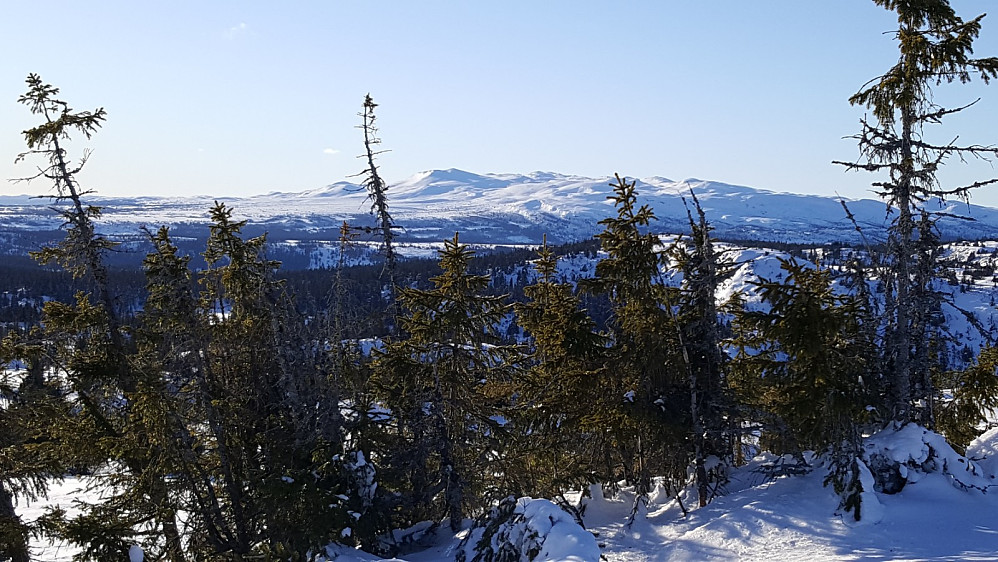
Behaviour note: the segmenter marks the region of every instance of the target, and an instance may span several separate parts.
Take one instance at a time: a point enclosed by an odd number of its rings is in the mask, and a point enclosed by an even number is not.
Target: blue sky
[[[382,174],[391,183],[423,170],[456,167],[479,173],[549,171],[586,175],[693,177],[783,191],[868,196],[871,174],[847,173],[829,162],[856,158],[855,141],[841,138],[856,132],[863,109],[848,106],[847,97],[896,61],[892,15],[868,0],[550,1],[310,1],[306,2],[186,1],[50,1],[42,8],[26,2],[6,2],[0,28],[0,176],[11,179],[29,174],[32,168],[12,162],[24,145],[19,132],[36,122],[16,100],[30,71],[59,87],[75,109],[106,108],[108,124],[91,142],[71,145],[73,155],[88,146],[95,151],[81,178],[85,186],[107,195],[239,195],[311,189],[346,179],[364,168],[358,112],[366,92],[375,98],[385,153],[380,158]],[[942,87],[938,101],[985,99],[937,136],[987,144],[998,143],[998,84],[987,86]],[[948,183],[998,174],[991,165],[952,163],[943,179]],[[986,18],[976,54],[998,55],[998,13]],[[953,0],[953,6],[966,19],[988,10],[989,0]],[[44,193],[47,185],[4,184],[0,193]],[[974,201],[998,206],[998,189],[976,193]]]

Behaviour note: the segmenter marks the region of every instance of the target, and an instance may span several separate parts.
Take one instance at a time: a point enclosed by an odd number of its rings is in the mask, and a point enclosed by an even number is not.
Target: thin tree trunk
[[[10,562],[29,562],[28,537],[27,529],[17,515],[13,503],[13,498],[4,485],[0,482],[0,524],[9,529],[1,538],[8,542],[0,542],[0,547],[7,549],[3,554],[9,558]]]
[[[902,169],[897,188],[895,202],[898,206],[899,216],[896,223],[897,239],[895,254],[896,322],[893,338],[892,401],[894,419],[902,423],[913,420],[911,386],[911,335],[912,309],[911,272],[913,221],[911,210],[912,152],[912,117],[910,109],[903,111],[902,120]]]

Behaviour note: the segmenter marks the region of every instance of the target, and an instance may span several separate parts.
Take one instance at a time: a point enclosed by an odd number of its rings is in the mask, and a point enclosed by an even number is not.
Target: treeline
[[[381,296],[386,284],[384,262],[312,269],[302,269],[300,263],[287,264],[285,252],[275,252],[273,246],[268,243],[265,255],[281,264],[274,277],[284,282],[288,291],[294,297],[296,310],[306,316],[328,314],[338,276],[346,309],[351,311],[351,321],[345,323],[346,337],[382,337],[387,334],[383,319],[388,304]],[[42,266],[28,256],[6,256],[0,266],[0,338],[10,330],[38,324],[42,318],[42,305],[47,299],[70,303],[79,291],[87,289],[87,284],[58,267]],[[536,259],[536,251],[522,248],[502,248],[475,254],[469,262],[469,272],[491,276],[488,290],[495,294],[506,294],[511,302],[524,302],[524,290],[532,276],[530,262]],[[121,266],[111,259],[108,269],[116,310],[129,322],[144,307],[146,282],[141,267]],[[826,257],[837,250],[860,253],[863,249],[837,244],[816,248],[812,245],[728,240],[720,237],[719,242],[776,250],[815,263],[822,260],[830,266],[839,266],[845,260]],[[430,278],[440,273],[439,261],[429,258],[408,258],[399,260],[396,266],[399,286],[427,288]],[[593,239],[548,247],[557,256],[584,256],[595,264],[600,241]],[[584,304],[600,328],[606,328],[609,317],[609,301],[600,295],[581,295]],[[189,245],[178,245],[178,254],[190,257],[194,271],[205,269],[200,251]],[[969,265],[961,281],[965,283],[993,273],[992,269]],[[956,274],[946,270],[946,279],[957,284]],[[192,281],[192,287],[197,295],[201,287]],[[147,240],[142,246],[153,247]]]
[[[339,282],[344,301],[343,308],[350,310],[351,320],[344,325],[346,337],[381,337],[387,334],[383,320],[388,305],[382,295],[386,285],[385,264],[347,265],[337,268],[304,269],[286,265],[284,252],[275,252],[269,243],[266,248],[266,257],[281,264],[274,277],[284,283],[288,292],[293,295],[296,310],[307,317],[328,314],[333,301],[334,287]],[[27,256],[7,256],[0,265],[0,338],[9,330],[39,324],[42,318],[43,303],[48,300],[72,303],[77,292],[88,290],[86,282],[57,267],[40,265]],[[501,249],[474,256],[469,263],[469,271],[491,276],[490,290],[497,294],[508,294],[512,301],[523,301],[523,288],[528,285],[526,273],[536,252],[526,249]],[[144,307],[146,279],[141,267],[120,267],[108,264],[108,274],[116,310],[128,323]],[[397,262],[398,285],[423,288],[429,286],[429,279],[440,272],[438,260],[429,258],[408,258]],[[599,242],[588,241],[555,246],[550,249],[557,255],[587,254],[594,258]],[[178,254],[191,257],[193,271],[204,270],[202,252],[178,246]],[[200,286],[192,281],[192,290],[199,295]],[[516,275],[512,282],[507,282],[508,275]]]

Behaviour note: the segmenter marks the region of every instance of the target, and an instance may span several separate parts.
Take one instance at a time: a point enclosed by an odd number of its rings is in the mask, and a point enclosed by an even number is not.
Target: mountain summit
[[[615,213],[609,200],[611,176],[592,178],[539,171],[526,174],[480,174],[453,169],[424,171],[388,186],[390,211],[401,229],[401,241],[438,241],[460,232],[463,241],[483,243],[539,243],[545,233],[552,244],[588,238],[599,230],[597,222]],[[678,181],[656,176],[636,180],[640,203],[650,205],[659,219],[654,228],[662,232],[685,232],[688,228],[684,198],[694,191],[719,237],[805,243],[852,242],[859,236],[836,197],[784,193],[697,179]],[[312,239],[328,234],[331,241],[343,220],[357,226],[374,225],[363,185],[339,181],[328,186],[301,192],[277,192],[245,198],[219,198],[260,229],[286,233],[307,232]],[[136,232],[140,225],[194,225],[207,222],[207,213],[212,197],[161,198],[94,197],[93,203],[104,207],[103,230],[124,235]],[[986,207],[937,201],[926,204],[930,210],[969,217],[971,221],[942,217],[938,223],[944,238],[998,238],[998,210]],[[3,195],[0,199],[0,232],[19,232],[57,229],[59,220],[48,207],[49,200]],[[863,199],[846,202],[866,236],[874,242],[883,239],[890,216],[885,204],[877,200]]]

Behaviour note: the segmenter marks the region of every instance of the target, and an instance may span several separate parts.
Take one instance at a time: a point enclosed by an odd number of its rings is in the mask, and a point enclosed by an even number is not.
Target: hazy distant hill
[[[526,174],[479,174],[453,169],[422,172],[389,187],[390,210],[402,231],[399,240],[411,242],[437,242],[459,231],[465,243],[538,244],[545,233],[552,244],[590,238],[598,229],[597,221],[612,215],[610,177],[593,178],[542,172]],[[662,232],[686,232],[686,209],[681,198],[695,191],[719,237],[789,242],[816,243],[856,241],[858,236],[837,198],[776,192],[695,179],[676,181],[660,177],[638,179],[639,201],[652,207],[660,220],[656,229]],[[250,220],[252,233],[269,231],[272,242],[291,241],[322,245],[336,239],[339,225],[345,220],[356,226],[374,225],[365,191],[357,184],[340,182],[322,188],[296,193],[277,192],[245,198],[218,198],[234,207],[236,216]],[[105,207],[100,229],[125,241],[138,238],[140,226],[171,225],[180,238],[202,239],[213,197],[136,197],[94,197],[91,203]],[[0,248],[6,253],[24,253],[58,226],[58,220],[49,208],[49,200],[19,196],[0,196]],[[998,210],[974,205],[929,203],[929,209],[970,217],[973,221],[942,218],[939,225],[945,239],[998,239]],[[875,241],[883,238],[888,215],[883,202],[865,199],[846,202],[867,236]]]

